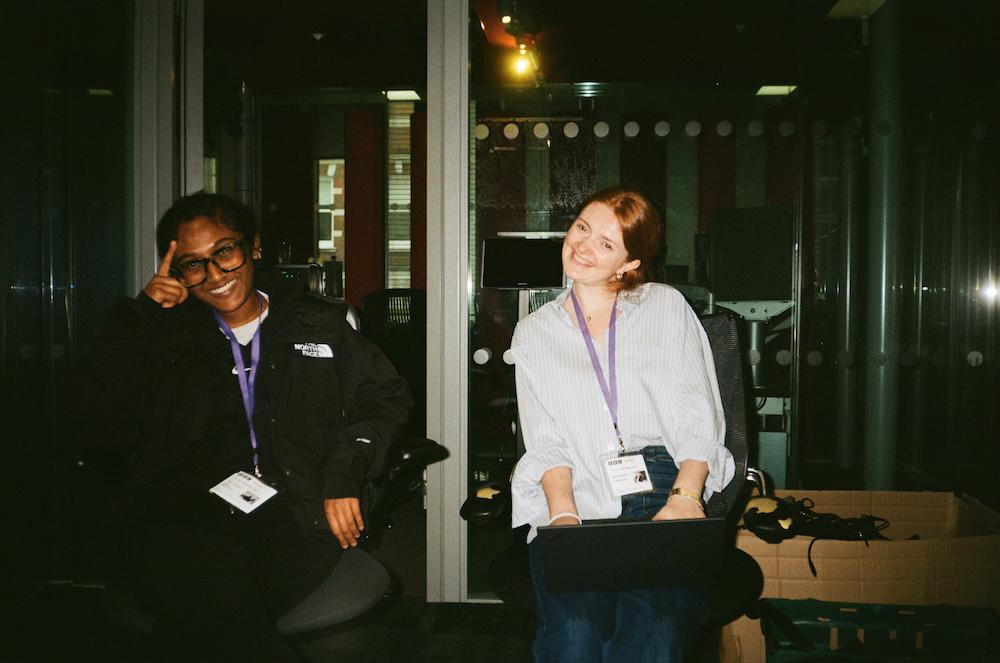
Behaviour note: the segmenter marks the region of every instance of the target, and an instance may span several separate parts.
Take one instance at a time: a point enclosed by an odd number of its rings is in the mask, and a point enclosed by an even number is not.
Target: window
[[[204,158],[204,191],[207,193],[218,193],[218,161],[216,157],[207,157]]]
[[[345,211],[345,159],[320,159],[317,163],[317,224],[318,254],[320,263],[330,259],[343,261],[345,256],[344,245]]]
[[[410,126],[414,103],[389,101],[387,105],[388,126],[387,131],[387,223],[386,228],[387,288],[410,288],[410,253],[411,247],[410,232],[411,176]]]

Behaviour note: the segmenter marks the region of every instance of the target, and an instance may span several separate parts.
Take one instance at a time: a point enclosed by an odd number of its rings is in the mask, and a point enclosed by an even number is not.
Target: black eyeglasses
[[[238,270],[246,264],[246,239],[240,239],[224,245],[213,251],[210,257],[187,259],[172,266],[171,273],[183,282],[186,288],[193,288],[205,282],[208,277],[208,263],[212,263],[221,271],[226,273]]]

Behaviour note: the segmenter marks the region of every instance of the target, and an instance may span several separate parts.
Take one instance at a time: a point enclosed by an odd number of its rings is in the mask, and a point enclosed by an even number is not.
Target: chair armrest
[[[511,497],[510,484],[506,482],[492,482],[479,486],[474,494],[469,496],[461,507],[460,514],[463,519],[472,524],[480,526],[510,526],[510,515]]]
[[[423,470],[429,465],[443,460],[449,456],[448,450],[433,440],[422,438],[401,438],[390,449],[387,465],[381,479],[369,485],[370,495],[368,502],[372,507],[368,510],[374,517],[385,518],[401,502],[411,496],[421,494],[423,490]]]
[[[447,449],[433,440],[422,438],[402,438],[391,448],[386,475],[390,481],[398,475],[420,470],[431,464],[442,461],[448,457],[449,453]]]

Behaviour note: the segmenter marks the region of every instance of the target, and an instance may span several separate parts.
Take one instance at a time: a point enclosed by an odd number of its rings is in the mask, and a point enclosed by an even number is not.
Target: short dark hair
[[[608,286],[614,290],[630,290],[647,281],[653,264],[663,249],[664,230],[662,221],[656,209],[644,195],[635,189],[619,186],[612,186],[593,193],[583,202],[577,215],[591,203],[602,203],[611,208],[620,225],[627,254],[629,260],[640,259],[640,267],[626,272],[621,280],[611,282]]]
[[[251,209],[223,194],[199,192],[179,199],[163,214],[157,226],[157,248],[160,259],[166,254],[171,242],[177,239],[179,228],[182,224],[199,217],[206,217],[246,238],[251,238],[257,233],[256,222]]]

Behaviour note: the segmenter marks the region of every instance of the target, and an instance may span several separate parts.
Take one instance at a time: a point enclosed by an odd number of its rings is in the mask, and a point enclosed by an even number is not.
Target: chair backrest
[[[424,290],[408,288],[395,288],[382,290],[370,293],[363,298],[361,316],[363,333],[377,343],[389,341],[392,335],[399,330],[418,330],[422,336],[426,327],[426,294]]]
[[[706,506],[706,515],[720,517],[729,516],[733,506],[745,490],[748,461],[747,424],[747,406],[742,357],[737,318],[732,314],[725,311],[700,317],[713,353],[726,427],[725,444],[734,457],[736,468],[733,480],[721,491],[713,495]]]
[[[400,375],[407,380],[415,403],[414,409],[405,431],[407,435],[421,437],[425,435],[426,419],[426,291],[418,289],[387,289],[368,294],[363,299],[360,313],[361,333],[381,349]]]

